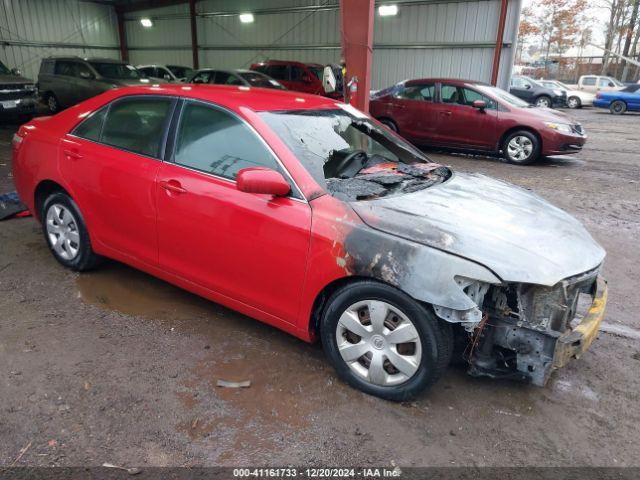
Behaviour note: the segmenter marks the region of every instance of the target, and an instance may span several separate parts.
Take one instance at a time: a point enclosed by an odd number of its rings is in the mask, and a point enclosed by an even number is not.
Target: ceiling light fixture
[[[140,21],[141,25],[146,28],[149,28],[153,26],[153,22],[148,18],[142,18]]]
[[[241,23],[252,23],[254,22],[254,18],[253,14],[249,13],[244,13],[239,15],[239,20],[240,18]]]
[[[392,5],[380,5],[378,8],[378,12],[380,16],[396,16],[398,13],[398,6],[394,4],[390,4]]]

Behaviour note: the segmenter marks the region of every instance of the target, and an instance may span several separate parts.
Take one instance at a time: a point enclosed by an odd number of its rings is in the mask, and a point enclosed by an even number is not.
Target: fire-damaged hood
[[[482,175],[457,173],[445,182],[417,192],[365,201],[349,202],[355,211],[367,225],[375,229],[445,251],[479,263],[490,269],[504,281],[528,283],[551,286],[566,278],[595,268],[604,260],[605,252],[593,239],[580,222],[565,212],[526,190]]]

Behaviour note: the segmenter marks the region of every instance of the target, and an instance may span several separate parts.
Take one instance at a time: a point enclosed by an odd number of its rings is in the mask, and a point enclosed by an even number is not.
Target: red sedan
[[[370,106],[371,115],[415,144],[446,147],[461,150],[476,151],[503,155],[508,162],[519,164],[529,164],[543,156],[579,153],[586,140],[586,135],[582,126],[568,116],[558,111],[544,108],[537,108],[499,88],[477,82],[451,79],[418,79],[403,82],[374,94]]]
[[[458,332],[479,344],[469,360],[472,375],[522,377],[542,386],[556,366],[589,347],[598,325],[607,290],[596,276],[605,254],[576,220],[528,192],[482,176],[462,174],[432,162],[408,143],[352,107],[324,97],[248,87],[172,84],[111,90],[51,117],[37,118],[22,126],[13,139],[13,176],[20,197],[42,225],[44,237],[54,257],[63,265],[79,272],[95,267],[105,257],[121,261],[309,341],[320,337],[327,355],[342,379],[368,393],[396,401],[411,397],[436,381],[452,356],[454,324],[465,326]],[[571,333],[568,309],[548,292],[556,288],[570,298],[586,292],[598,297],[598,312],[584,317],[589,326]],[[528,317],[530,299],[550,304],[531,311],[554,317],[549,332],[540,332],[541,318]],[[527,295],[509,307],[525,306],[527,311],[505,318],[495,303],[515,299],[519,292]],[[533,334],[541,356],[515,350]],[[485,332],[495,329],[521,335],[522,341]],[[483,334],[470,337],[476,328],[485,328]],[[557,345],[570,332],[572,341]]]

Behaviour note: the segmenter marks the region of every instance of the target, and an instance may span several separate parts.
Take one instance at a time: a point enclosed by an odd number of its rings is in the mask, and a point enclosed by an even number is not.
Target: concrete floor
[[[110,262],[95,272],[79,275],[64,269],[50,256],[38,225],[29,218],[0,222],[0,465],[11,465],[28,446],[16,465],[99,465],[106,462],[132,466],[243,465],[378,465],[570,466],[585,465],[614,466],[640,465],[637,427],[640,422],[640,342],[636,339],[602,332],[588,353],[556,374],[546,388],[467,377],[460,367],[452,367],[432,391],[411,403],[395,404],[366,396],[340,383],[325,360],[320,346],[310,346],[283,333],[121,265]],[[605,271],[610,283],[610,301],[605,322],[610,326],[638,328],[640,261],[640,115],[612,116],[601,111],[574,111],[591,136],[583,153],[527,167],[510,166],[494,159],[432,153],[433,158],[462,171],[482,172],[527,187],[578,217],[608,252]],[[10,142],[15,126],[0,126],[0,193],[12,190],[10,174]],[[216,379],[252,380],[251,388],[237,390],[216,388]]]

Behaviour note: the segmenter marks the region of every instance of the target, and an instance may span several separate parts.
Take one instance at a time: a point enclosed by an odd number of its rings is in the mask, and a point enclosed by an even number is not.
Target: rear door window
[[[55,70],[55,74],[57,75],[74,76],[74,64],[77,62],[67,61],[56,61]]]
[[[267,70],[267,75],[268,75],[277,80],[285,80],[285,81],[289,80],[289,70],[287,65],[270,65]]]
[[[415,85],[405,86],[395,94],[396,98],[411,100],[425,101],[430,102],[434,102],[435,92],[435,84],[421,84]]]
[[[228,112],[216,107],[198,102],[187,102],[183,108],[177,134],[174,160],[176,164],[232,180],[235,180],[238,171],[244,168],[253,167],[266,167],[279,171],[281,170],[277,161],[258,136],[244,122]]]
[[[117,101],[111,104],[102,131],[101,142],[108,145],[136,153],[157,158],[160,154],[160,148],[164,134],[169,114],[171,111],[174,100],[170,98],[151,97],[147,98],[133,97]]]

